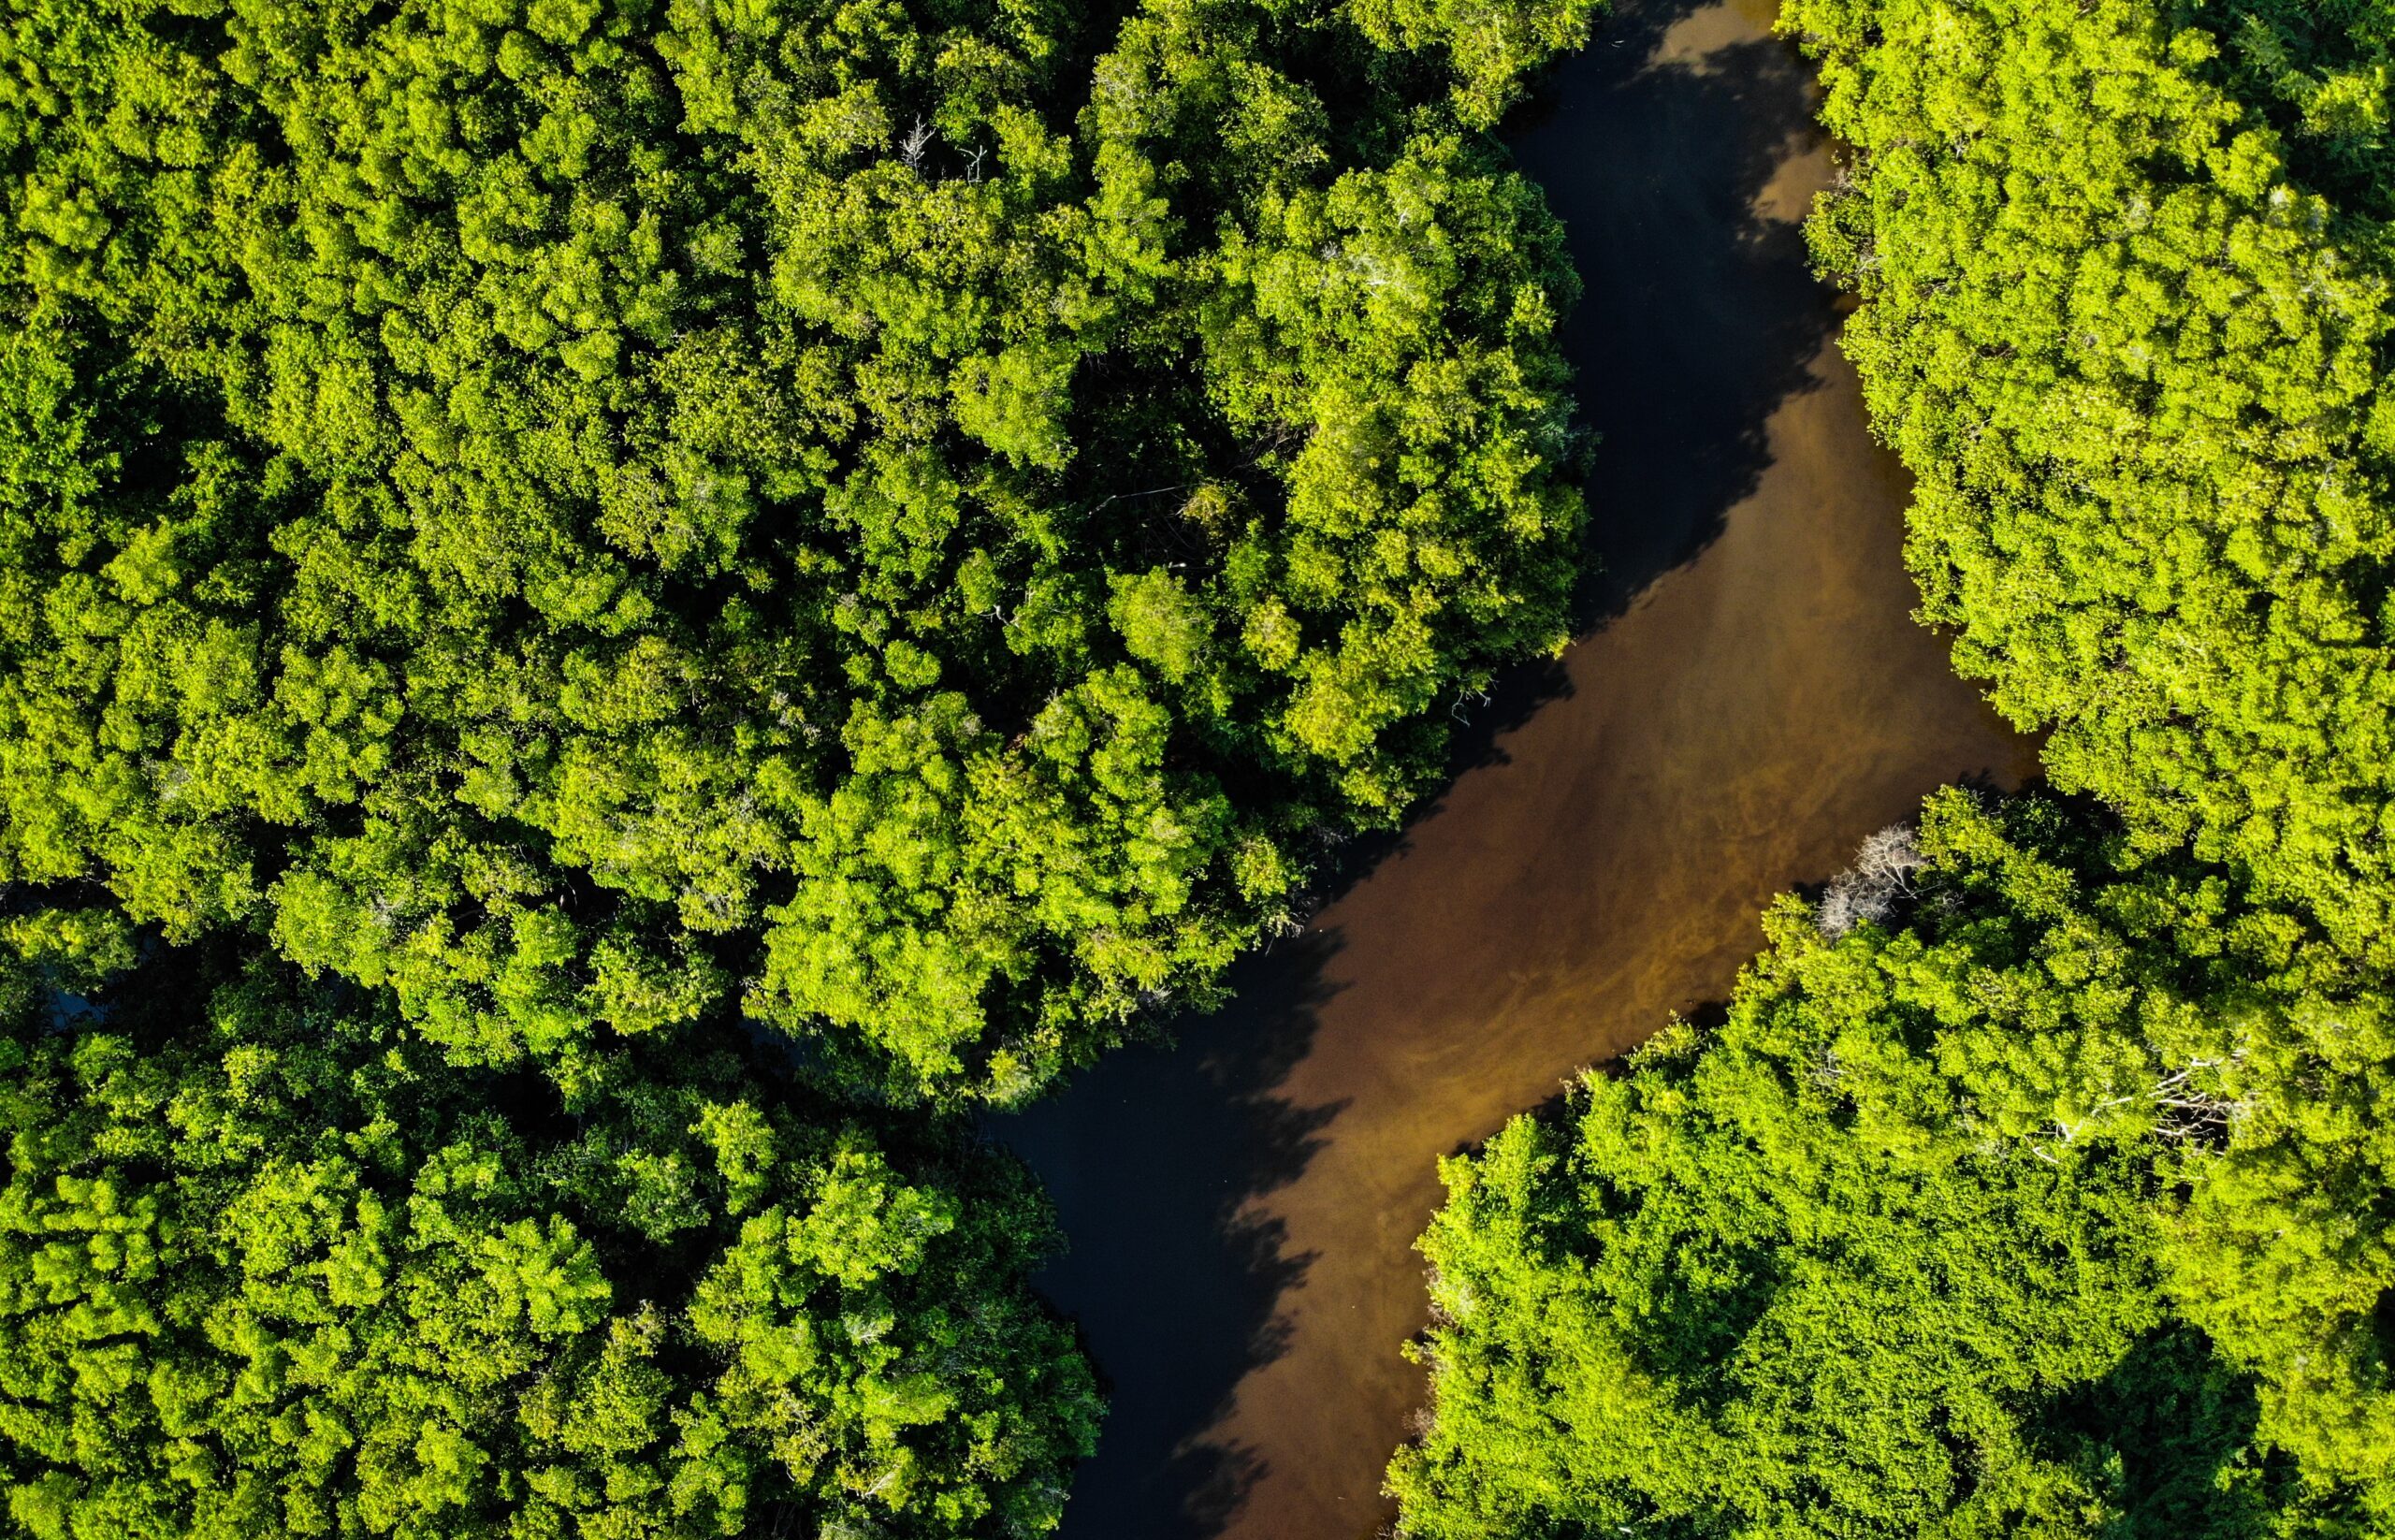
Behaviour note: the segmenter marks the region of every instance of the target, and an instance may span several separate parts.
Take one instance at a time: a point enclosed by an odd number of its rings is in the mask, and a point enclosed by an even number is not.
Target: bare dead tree
[[[1913,895],[1912,874],[1927,864],[1910,825],[1897,822],[1874,833],[1862,843],[1851,865],[1830,881],[1816,912],[1816,923],[1822,934],[1834,939],[1845,934],[1859,923],[1882,923],[1893,913],[1896,899]]]
[[[2218,1068],[2222,1060],[2202,1060],[2164,1078],[2148,1090],[2147,1098],[2157,1110],[2156,1134],[2178,1142],[2214,1142],[2225,1138],[2239,1117],[2249,1110],[2246,1105],[2195,1083],[2195,1077],[2204,1070]]]
[[[2215,1144],[2225,1140],[2239,1119],[2251,1111],[2247,1101],[2230,1098],[2198,1082],[2199,1077],[2242,1056],[2242,1053],[2228,1059],[2200,1059],[2165,1075],[2149,1085],[2098,1101],[2074,1122],[2057,1118],[2054,1126],[2056,1146],[2069,1146],[2106,1112],[2125,1106],[2141,1105],[2156,1109],[2153,1133],[2173,1142]],[[2060,1164],[2048,1148],[2031,1143],[2030,1152],[2052,1163]]]

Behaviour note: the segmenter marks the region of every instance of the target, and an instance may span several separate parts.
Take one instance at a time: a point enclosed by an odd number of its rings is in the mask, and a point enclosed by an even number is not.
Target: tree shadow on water
[[[1601,24],[1591,45],[1550,71],[1504,134],[1519,168],[1537,182],[1563,231],[1584,292],[1558,332],[1574,374],[1578,423],[1595,438],[1583,482],[1589,515],[1572,619],[1583,638],[1621,615],[1663,574],[1694,559],[1721,532],[1729,511],[1755,491],[1771,460],[1767,424],[1783,401],[1820,385],[1810,367],[1837,327],[1836,295],[1813,275],[1798,223],[1761,213],[1760,198],[1783,166],[1819,142],[1812,72],[1788,41],[1747,36],[1695,54],[1665,49],[1667,35],[1706,7],[1693,0],[1630,0]],[[1504,760],[1502,739],[1547,703],[1572,692],[1566,670],[1550,660],[1513,669],[1485,701],[1471,703],[1452,754],[1455,772]]]
[[[1817,384],[1808,367],[1836,327],[1834,294],[1812,275],[1798,225],[1760,215],[1756,204],[1780,167],[1817,141],[1811,71],[1788,42],[1749,36],[1696,53],[1667,50],[1666,35],[1703,7],[1691,0],[1633,1],[1602,24],[1590,46],[1552,72],[1507,134],[1521,170],[1538,182],[1565,229],[1584,295],[1560,329],[1584,424],[1598,435],[1586,485],[1591,518],[1578,617],[1584,631],[1617,616],[1657,576],[1693,557],[1719,532],[1727,511],[1752,492],[1770,461],[1765,424],[1784,400]]]
[[[1039,1275],[1041,1291],[1077,1320],[1110,1393],[1100,1453],[1078,1471],[1062,1533],[1066,1540],[1195,1540],[1220,1533],[1265,1466],[1256,1453],[1200,1439],[1221,1417],[1240,1379],[1284,1350],[1286,1294],[1300,1286],[1312,1257],[1289,1252],[1282,1225],[1246,1213],[1248,1202],[1298,1178],[1346,1103],[1300,1108],[1274,1092],[1310,1046],[1334,938],[1308,932],[1233,967],[1234,1002],[1216,1014],[1178,1024],[1174,1042],[1128,1045],[1077,1078],[1068,1094],[988,1124],[990,1133],[1033,1167],[1054,1200],[1070,1249]]]

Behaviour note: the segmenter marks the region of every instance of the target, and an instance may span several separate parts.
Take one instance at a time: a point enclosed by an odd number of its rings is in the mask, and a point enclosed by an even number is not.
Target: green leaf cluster
[[[1318,7],[1277,0],[1157,0],[1089,11],[1030,0],[26,0],[0,36],[0,881],[102,884],[123,912],[179,941],[229,926],[262,935],[305,968],[394,991],[409,1020],[460,1064],[566,1063],[736,1000],[840,1085],[899,1100],[1019,1099],[1168,995],[1205,994],[1235,950],[1284,916],[1326,837],[1393,821],[1439,767],[1447,705],[1505,661],[1560,644],[1580,521],[1555,322],[1574,282],[1544,203],[1481,135],[1521,71],[1577,39],[1589,7]]]
[[[1823,200],[1811,225],[1817,254],[1864,297],[1847,334],[1876,423],[1920,479],[1909,545],[1929,620],[1957,630],[1956,661],[2018,724],[2049,730],[2045,762],[2057,783],[2106,800],[2154,850],[2183,844],[2315,917],[2342,947],[2381,967],[2395,962],[2395,628],[2386,578],[2395,548],[2395,395],[2388,392],[2391,180],[2380,136],[2391,13],[2382,4],[2164,6],[2150,0],[1796,0],[1783,20],[1822,61],[1825,124],[1854,147],[1851,183]]]
[[[1443,1164],[1450,1199],[1420,1244],[1432,1264],[1432,1419],[1390,1469],[1404,1533],[1429,1540],[1647,1533],[1682,1536],[2234,1536],[2377,1534],[2395,1522],[2394,1387],[2388,1333],[2389,1141],[2369,1111],[2389,1057],[2388,998],[2338,981],[2334,948],[2288,954],[2286,914],[2247,905],[2214,867],[2142,856],[2108,816],[2039,795],[1994,804],[1951,790],[1930,802],[1895,918],[1825,935],[1822,910],[1787,897],[1766,918],[1772,946],[1744,973],[1719,1025],[1675,1024],[1614,1073],[1587,1076],[1559,1118],[1519,1117],[1479,1154]]]
[[[382,1001],[259,961],[240,969],[168,953],[100,991],[70,1024],[36,977],[11,975],[0,1060],[0,1489],[12,1532],[37,1539],[338,1536],[611,1540],[791,1533],[911,1536],[1045,1533],[1061,1513],[1065,1470],[1093,1446],[1099,1401],[1069,1330],[1029,1297],[1023,1275],[1051,1243],[1049,1214],[1025,1176],[997,1156],[800,1111],[785,1087],[732,1052],[599,1055],[571,1090],[536,1076],[448,1066]]]

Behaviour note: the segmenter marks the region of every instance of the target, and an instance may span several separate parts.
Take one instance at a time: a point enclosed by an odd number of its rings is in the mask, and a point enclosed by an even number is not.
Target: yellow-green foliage
[[[1020,1174],[994,1156],[893,1148],[856,1124],[803,1122],[781,1089],[726,1053],[596,1056],[566,1095],[536,1077],[448,1068],[386,1010],[261,964],[210,994],[192,959],[169,959],[122,980],[71,1032],[53,1030],[48,996],[13,989],[0,1051],[0,1488],[12,1533],[44,1540],[378,1535],[421,1540],[659,1540],[788,1533],[922,1537],[1047,1533],[1061,1513],[1064,1473],[1094,1442],[1098,1399],[1069,1331],[1032,1300],[1022,1280],[1051,1235],[1047,1212]]]
[[[1444,1164],[1450,1199],[1421,1244],[1433,1265],[1433,1423],[1391,1468],[1405,1533],[1428,1540],[1646,1533],[1701,1537],[2208,1537],[2382,1533],[2395,1520],[2394,1407],[2381,1301],[2395,1281],[2386,1203],[2395,1145],[2372,1116],[2392,1053],[2386,999],[2334,986],[2329,949],[2289,956],[2286,915],[2245,907],[2215,870],[2140,857],[2106,819],[2036,797],[1991,806],[1951,791],[1930,803],[1902,923],[1860,923],[1833,941],[1793,898],[1770,914],[1771,947],[1743,977],[1720,1027],[1674,1026],[1615,1074],[1589,1077],[1559,1124],[1519,1118],[1477,1155]]]
[[[2391,1156],[2377,1111],[2395,1056],[2395,1033],[2304,940],[2312,924],[2368,973],[2395,965],[2395,671],[2387,572],[2395,545],[2395,393],[2388,385],[2395,166],[2388,138],[2395,10],[2379,0],[2227,0],[2176,10],[2142,1],[1798,0],[1784,20],[1824,62],[1825,122],[1857,148],[1852,186],[1824,201],[1812,226],[1818,251],[1865,299],[1848,334],[1876,419],[1921,478],[1909,547],[1931,619],[1958,627],[1957,663],[1994,681],[1996,701],[2024,725],[2051,725],[2045,761],[2058,783],[2102,797],[2148,850],[2185,843],[2282,914],[2245,923],[2297,1004],[2250,1022],[2232,1056],[2242,1086],[2230,1146],[2175,1219],[2171,1267],[2192,1314],[2263,1376],[2266,1424],[2314,1470],[2384,1480],[2395,1464],[2384,1307],[2395,1263],[2384,1225]]]
[[[2395,393],[2388,390],[2388,169],[2384,151],[2387,7],[2218,4],[2183,12],[2145,0],[1793,0],[1782,20],[1823,63],[1825,124],[1855,148],[1851,185],[1825,200],[1812,225],[1818,254],[1864,297],[1847,336],[1877,424],[1920,479],[1909,545],[1930,620],[1957,628],[1956,661],[2021,725],[2051,727],[2045,760],[2057,783],[2101,796],[2155,849],[2183,842],[2313,912],[2342,946],[2382,966],[2395,961],[2395,686],[2385,579],[2394,544]]]
[[[1573,284],[1544,205],[1447,106],[1449,18],[1390,30],[1268,0],[1154,0],[1118,14],[1019,2],[709,5],[705,0],[46,1],[14,8],[0,52],[0,879],[104,883],[127,914],[177,938],[239,924],[310,968],[395,990],[410,1020],[462,1061],[566,1060],[737,997],[843,1082],[900,1099],[1016,1098],[1106,1042],[1144,1002],[1209,986],[1231,952],[1285,909],[1324,833],[1391,821],[1438,767],[1444,705],[1503,661],[1559,642],[1581,510],[1557,471],[1569,443],[1554,321]],[[1572,8],[1535,35],[1457,53],[1483,95],[1575,35]]]

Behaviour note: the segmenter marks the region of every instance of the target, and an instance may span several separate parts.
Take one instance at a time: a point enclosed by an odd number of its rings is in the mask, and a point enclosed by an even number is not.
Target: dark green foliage
[[[1105,1043],[1143,1003],[1209,986],[1232,952],[1285,911],[1324,835],[1392,820],[1438,768],[1444,702],[1560,635],[1580,507],[1559,475],[1568,404],[1550,327],[1573,283],[1540,198],[1475,137],[1521,69],[1576,38],[1584,4],[1513,25],[1453,8],[1343,14],[1261,0],[1155,0],[1118,15],[1005,0],[732,5],[702,0],[417,0],[387,6],[256,0],[43,0],[11,11],[0,65],[0,878],[104,882],[129,915],[177,938],[242,925],[309,967],[394,989],[409,1019],[460,1062],[566,1061],[737,997],[844,1083],[901,1099],[1017,1098]]]
[[[564,1096],[541,1077],[448,1068],[386,1008],[259,964],[209,992],[193,958],[169,958],[122,980],[67,1030],[52,1028],[50,997],[14,979],[0,1049],[0,1126],[7,1140],[0,1206],[0,1483],[15,1532],[42,1540],[318,1535],[602,1540],[782,1533],[921,1536],[1040,1534],[1057,1520],[1067,1465],[1091,1448],[1098,1408],[1086,1363],[1022,1283],[1051,1236],[1045,1208],[1014,1168],[986,1154],[893,1145],[855,1124],[801,1122],[782,1092],[731,1053],[593,1054]]]
[[[2395,162],[2389,162],[2390,85],[2395,85],[2395,9],[2377,0],[2237,0],[2195,7],[2185,16],[2221,40],[2221,51],[2210,68],[2245,109],[2260,111],[2279,137],[2280,150],[2298,183],[2328,196],[2334,207],[2381,222],[2395,214]]]
[[[2336,1076],[2356,1051],[2387,1061],[2385,1001],[2335,991],[2280,946],[2286,917],[2239,905],[2219,875],[2185,862],[2144,863],[2099,820],[2035,797],[1991,807],[1955,792],[1932,800],[1919,840],[1927,864],[1900,879],[1909,921],[1823,934],[1810,907],[1785,899],[1766,920],[1773,945],[1744,976],[1718,1029],[1674,1025],[1616,1075],[1587,1079],[1560,1124],[1519,1118],[1476,1156],[1444,1166],[1451,1199],[1422,1243],[1433,1265],[1435,1420],[1391,1469],[1406,1533],[1431,1540],[1642,1533],[1685,1536],[2247,1536],[2380,1533],[2395,1517],[2386,1419],[2395,1405],[2371,1312],[2388,1286],[2386,1219],[2355,1198],[2388,1186],[2383,1137],[2343,1120]],[[2302,1168],[2318,1191],[2280,1181]]]
[[[1852,186],[1825,201],[1813,225],[1817,251],[1865,299],[1847,333],[1877,424],[1920,478],[1909,547],[1930,619],[1958,628],[1957,666],[1993,681],[1995,701],[2022,725],[2051,727],[2045,760],[2056,782],[2113,804],[2151,849],[2183,843],[2316,917],[2341,947],[2383,967],[2395,960],[2395,660],[2386,574],[2395,545],[2395,405],[2387,386],[2389,269],[2382,133],[2388,14],[2384,5],[2209,4],[2183,12],[2142,0],[1798,0],[1784,20],[1823,61],[1826,124],[1855,147]]]

